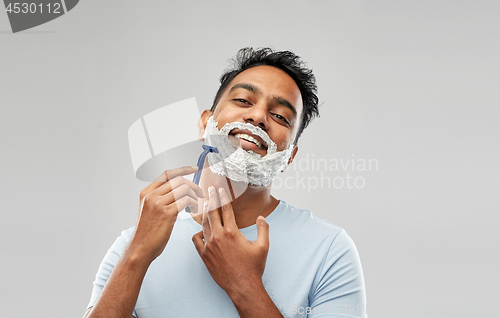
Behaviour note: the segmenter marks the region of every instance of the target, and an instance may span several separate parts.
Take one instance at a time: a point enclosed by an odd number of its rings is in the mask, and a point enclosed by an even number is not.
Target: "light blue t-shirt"
[[[266,219],[269,226],[270,245],[265,269],[262,279],[267,292],[284,317],[294,318],[303,317],[366,317],[366,304],[364,280],[361,266],[357,250],[353,242],[343,229],[317,218],[309,211],[295,208],[281,200],[277,207]],[[201,226],[185,212],[181,212],[175,224],[170,238],[163,253],[152,262],[145,276],[134,311],[134,316],[138,318],[163,317],[196,318],[208,318],[240,317],[227,294],[215,283],[197,252],[192,241],[192,236],[202,230]],[[133,227],[122,233],[108,251],[100,266],[96,277],[89,307],[93,306],[101,292],[106,281],[133,234]],[[255,240],[257,236],[256,224],[239,230],[250,240]]]

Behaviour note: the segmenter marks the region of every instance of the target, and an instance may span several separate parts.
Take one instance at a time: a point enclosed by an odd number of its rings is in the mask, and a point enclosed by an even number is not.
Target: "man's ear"
[[[202,141],[204,140],[203,136],[205,131],[208,119],[212,116],[212,111],[208,110],[204,110],[200,117],[198,124],[199,134],[198,139]]]
[[[284,172],[289,165],[293,162],[294,158],[296,155],[298,151],[298,146],[296,145],[294,145],[292,152],[287,164],[287,167],[284,167],[286,168],[281,171]]]

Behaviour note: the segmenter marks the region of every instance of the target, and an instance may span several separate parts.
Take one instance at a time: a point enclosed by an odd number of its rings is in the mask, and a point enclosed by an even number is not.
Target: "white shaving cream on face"
[[[257,186],[268,186],[279,172],[286,168],[289,159],[293,149],[292,143],[289,148],[282,151],[277,151],[277,146],[261,128],[248,123],[234,122],[225,124],[219,131],[217,124],[211,116],[208,120],[204,135],[205,143],[210,146],[218,148],[219,153],[208,153],[208,159],[209,165],[212,172],[217,175],[225,176],[234,181]],[[246,151],[239,146],[235,146],[228,138],[229,134],[233,129],[248,130],[253,134],[260,137],[267,145],[267,151],[266,155],[262,157],[258,154],[251,151]]]

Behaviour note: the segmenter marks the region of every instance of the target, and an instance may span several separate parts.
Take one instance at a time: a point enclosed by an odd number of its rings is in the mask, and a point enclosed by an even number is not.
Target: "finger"
[[[198,166],[186,166],[182,167],[165,171],[162,175],[159,176],[160,181],[165,180],[162,182],[167,182],[179,176],[189,175],[194,173],[198,170]]]
[[[203,198],[204,198],[204,194],[203,191],[200,186],[193,182],[192,181],[180,176],[179,176],[175,178],[177,180],[174,182],[174,186],[178,181],[181,184],[185,184],[189,186],[195,192],[198,197]]]
[[[198,166],[184,166],[176,169],[168,170],[164,172],[150,184],[146,188],[141,191],[140,198],[142,200],[144,196],[162,185],[178,176],[184,175],[188,175],[194,173],[198,170]]]
[[[202,225],[204,238],[209,238],[211,235],[211,231],[207,213],[208,211],[209,201],[205,201],[203,206]]]
[[[230,198],[227,192],[223,188],[219,188],[219,194],[221,206],[222,213],[223,226],[226,227],[232,228],[237,227],[235,220],[234,212],[232,208],[232,206],[230,202]]]
[[[163,195],[167,194],[175,189],[184,185],[188,186],[192,190],[195,195],[196,193],[195,197],[203,198],[204,196],[202,189],[196,184],[195,183],[180,176],[177,177],[164,184],[153,191],[156,195]]]
[[[193,200],[192,201],[196,202],[196,206],[195,210],[197,211],[197,206],[198,198],[194,192],[188,185],[184,184],[183,184],[178,187],[174,189],[170,192],[158,198],[158,204],[163,205],[168,205],[174,203],[178,201],[182,198],[186,196],[191,198]],[[183,210],[184,208],[179,207],[179,210]]]
[[[187,200],[187,204],[183,204],[182,202],[178,203],[180,201],[176,201],[176,204],[179,211],[182,211],[189,207],[189,213],[194,213],[194,214],[198,213],[198,210],[199,204],[197,199],[192,199],[190,196]]]
[[[198,200],[196,200],[188,196],[185,196],[181,198],[170,204],[169,205],[169,206],[173,206],[175,205],[177,213],[184,210],[188,205],[192,211],[197,211],[198,207]]]
[[[263,246],[267,248],[269,247],[269,226],[264,217],[263,216],[259,216],[256,221],[258,234],[256,241],[257,244]]]
[[[198,253],[201,254],[201,252],[204,247],[205,243],[203,240],[204,236],[203,235],[203,231],[201,231],[192,236],[192,240]]]
[[[188,186],[190,185],[185,184],[181,184],[181,185],[173,189],[171,193],[164,195],[167,196],[173,196],[174,200],[177,200],[183,196],[189,196],[195,200],[198,200],[198,196],[195,193],[193,189]]]
[[[210,223],[210,226],[212,233],[217,233],[222,230],[222,223],[220,211],[220,204],[219,197],[216,190],[215,192],[215,186],[210,186],[208,190],[209,192],[208,218]]]

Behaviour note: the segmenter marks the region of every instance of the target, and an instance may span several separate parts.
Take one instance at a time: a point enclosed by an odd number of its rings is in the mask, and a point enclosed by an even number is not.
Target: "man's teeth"
[[[254,138],[246,134],[235,134],[236,139],[237,138],[246,140],[255,144],[260,148],[261,148],[261,143]]]

